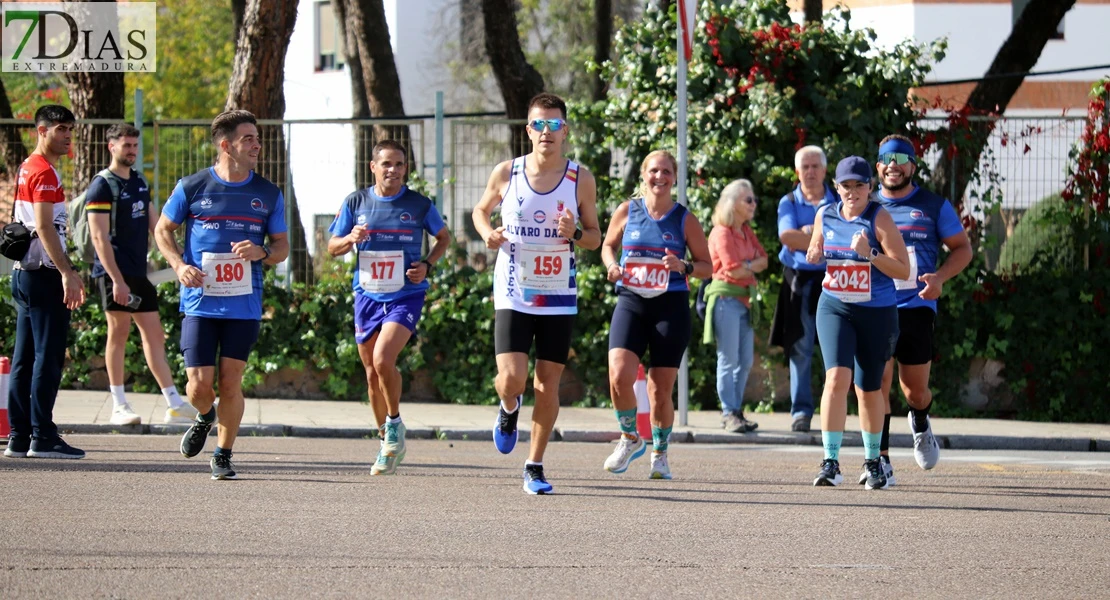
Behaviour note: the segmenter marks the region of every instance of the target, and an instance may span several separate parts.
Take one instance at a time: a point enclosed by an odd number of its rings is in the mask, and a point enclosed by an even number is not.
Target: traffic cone
[[[644,368],[641,363],[638,367],[637,379],[634,385],[634,391],[637,402],[637,431],[642,438],[648,440],[652,439],[652,431],[650,419],[650,405],[647,392],[647,383]]]
[[[11,364],[9,357],[0,357],[0,438],[7,438],[10,434],[10,426],[8,414],[8,395]]]

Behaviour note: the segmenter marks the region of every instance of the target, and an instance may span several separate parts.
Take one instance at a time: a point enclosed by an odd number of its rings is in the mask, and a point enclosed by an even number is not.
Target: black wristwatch
[[[686,275],[692,274],[694,270],[694,264],[689,261],[683,261],[685,266],[684,271]]]
[[[262,244],[261,248],[262,248],[264,252],[264,256],[263,261],[271,257],[271,251],[268,246]]]
[[[867,257],[868,262],[870,262],[874,260],[880,253],[878,249],[879,248],[872,247],[870,251],[869,257]]]
[[[433,270],[433,264],[429,261],[426,259],[422,259],[420,262],[424,263],[426,266],[429,273]]]
[[[583,230],[577,227],[572,237],[574,241],[578,241],[582,238],[583,234]]]

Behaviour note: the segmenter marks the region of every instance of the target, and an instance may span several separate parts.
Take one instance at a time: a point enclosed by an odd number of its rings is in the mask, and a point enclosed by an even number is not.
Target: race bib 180
[[[247,295],[253,293],[252,268],[252,263],[239,257],[236,253],[214,253],[204,252],[202,256],[202,269],[205,273],[204,286],[204,296],[226,297]]]

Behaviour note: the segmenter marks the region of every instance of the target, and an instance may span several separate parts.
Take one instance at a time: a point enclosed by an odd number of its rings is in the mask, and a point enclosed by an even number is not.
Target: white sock
[[[167,402],[169,408],[174,409],[181,407],[184,403],[184,401],[179,394],[175,386],[172,385],[161,389],[162,393]]]
[[[529,460],[526,460],[525,466],[537,466],[542,467],[543,465],[542,460],[541,462],[537,462]]]
[[[522,403],[522,395],[518,395],[516,399],[517,400],[516,407],[511,410],[507,409],[505,403],[504,399],[501,399],[500,402],[501,409],[505,411],[508,414],[512,414],[519,410]]]
[[[389,417],[387,415],[387,423],[394,424],[401,423],[402,421],[400,416],[396,417],[397,418]]]
[[[126,403],[125,390],[125,386],[116,386],[110,385],[110,393],[113,399],[114,406],[118,407],[122,406]]]

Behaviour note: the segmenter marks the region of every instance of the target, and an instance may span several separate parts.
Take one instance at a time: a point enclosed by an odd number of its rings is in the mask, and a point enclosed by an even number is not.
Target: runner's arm
[[[910,273],[908,251],[901,233],[894,222],[893,217],[884,209],[880,209],[875,217],[876,237],[882,247],[882,253],[874,257],[871,262],[877,268],[885,274],[896,279],[907,279]]]
[[[280,233],[270,233],[268,247],[271,254],[263,259],[263,264],[270,265],[276,265],[284,261],[289,256],[290,246],[287,231]]]
[[[488,247],[495,249],[503,242],[502,235],[503,227],[493,228],[491,224],[491,215],[501,201],[509,183],[511,174],[512,161],[505,161],[496,166],[489,178],[486,188],[481,199],[472,211],[472,219],[476,230]],[[496,239],[492,240],[497,245],[491,246],[491,235]]]
[[[822,261],[823,257],[823,212],[827,208],[823,208],[818,211],[816,216],[807,250],[806,259],[810,264],[816,264]]]
[[[684,231],[687,247],[693,259],[693,271],[688,275],[699,278],[707,278],[712,276],[713,269],[707,239],[700,223],[693,213],[688,212],[684,224]]]
[[[602,261],[606,268],[607,275],[610,282],[615,282],[621,275],[618,249],[621,243],[628,216],[629,201],[625,201],[619,205],[610,220],[608,229],[601,248],[601,255]]]
[[[584,167],[579,167],[577,197],[579,216],[579,220],[581,224],[582,236],[575,244],[580,247],[589,250],[597,249],[600,245],[602,240],[597,214],[596,197],[596,180],[592,173]]]
[[[936,271],[937,277],[941,279],[942,283],[947,281],[959,274],[969,265],[973,257],[973,250],[969,239],[965,231],[960,231],[959,233],[945,238],[942,241],[945,247],[949,250],[949,254],[942,265]]]

